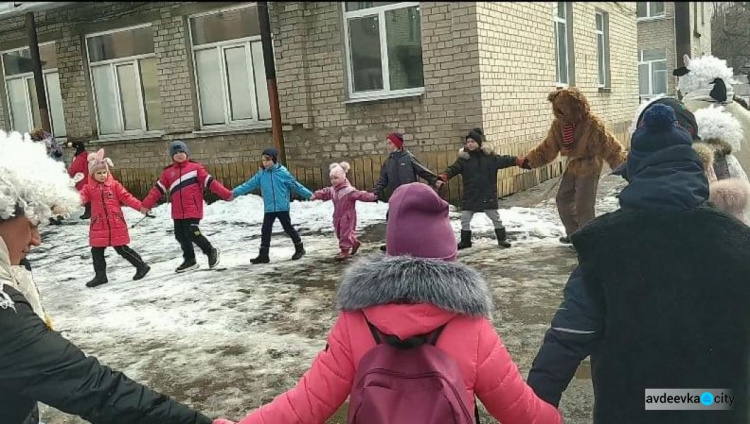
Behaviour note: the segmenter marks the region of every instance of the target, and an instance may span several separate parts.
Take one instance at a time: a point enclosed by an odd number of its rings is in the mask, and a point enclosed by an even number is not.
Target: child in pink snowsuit
[[[368,192],[358,190],[349,183],[346,174],[351,166],[346,162],[330,164],[330,176],[331,186],[315,192],[311,200],[332,200],[334,204],[333,222],[336,236],[339,240],[340,252],[334,259],[340,261],[344,260],[355,254],[361,245],[356,236],[357,215],[356,210],[356,201],[367,201],[372,202],[377,200],[377,196]]]

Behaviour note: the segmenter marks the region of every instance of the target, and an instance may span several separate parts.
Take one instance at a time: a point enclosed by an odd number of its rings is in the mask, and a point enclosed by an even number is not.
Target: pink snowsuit
[[[333,222],[336,236],[339,240],[340,250],[349,252],[357,243],[356,232],[357,220],[356,205],[356,201],[367,201],[372,202],[377,200],[377,196],[369,192],[357,190],[347,179],[342,183],[336,186],[332,186],[319,190],[314,193],[315,199],[324,200],[332,200],[334,204]]]

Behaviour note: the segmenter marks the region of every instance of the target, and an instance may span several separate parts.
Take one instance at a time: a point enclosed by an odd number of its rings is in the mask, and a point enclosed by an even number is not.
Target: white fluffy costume
[[[733,69],[727,66],[726,61],[709,55],[691,59],[687,54],[684,58],[685,66],[674,71],[674,75],[678,76],[678,89],[682,93],[685,106],[694,113],[712,105],[723,106],[727,112],[737,119],[742,128],[743,136],[740,143],[740,149],[736,149],[734,153],[746,173],[750,171],[750,112],[733,100],[733,88],[732,83]]]
[[[0,130],[0,217],[0,222],[22,215],[26,217],[35,225],[45,225],[51,216],[56,215],[67,216],[79,207],[79,195],[74,189],[74,183],[65,171],[64,164],[49,157],[43,144],[32,142],[28,135],[23,136],[18,133],[7,134]],[[45,318],[38,291],[29,272],[22,267],[10,264],[5,242],[0,239],[0,308],[14,308],[12,300],[2,290],[2,286],[7,284],[17,289],[27,298],[33,309],[41,318]]]

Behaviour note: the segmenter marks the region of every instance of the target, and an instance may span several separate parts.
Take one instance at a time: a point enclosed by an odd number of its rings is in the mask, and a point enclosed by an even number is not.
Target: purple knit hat
[[[455,261],[457,254],[457,247],[453,230],[449,220],[449,204],[439,197],[437,193],[427,185],[419,182],[399,186],[393,193],[389,201],[389,215],[386,232],[386,240],[387,252],[388,256],[407,256],[448,261]]]

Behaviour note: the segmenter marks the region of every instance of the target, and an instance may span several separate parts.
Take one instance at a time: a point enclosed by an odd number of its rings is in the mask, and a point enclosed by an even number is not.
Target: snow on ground
[[[135,270],[111,249],[107,250],[109,284],[92,289],[83,286],[94,274],[88,242],[88,222],[72,217],[61,226],[45,228],[42,245],[29,255],[46,306],[58,330],[84,350],[131,377],[192,406],[212,417],[223,414],[236,419],[293,386],[325,343],[325,337],[336,316],[333,307],[336,287],[345,266],[332,260],[338,249],[331,222],[333,209],[332,202],[292,202],[291,220],[300,232],[308,254],[299,261],[290,261],[294,248],[276,221],[270,250],[271,264],[253,266],[248,261],[257,255],[264,209],[259,196],[248,195],[229,203],[220,201],[207,206],[200,229],[221,252],[221,264],[217,270],[208,270],[205,256],[196,247],[201,270],[185,274],[173,273],[182,260],[178,243],[174,240],[168,204],[154,209],[155,219],[144,218],[136,211],[125,209],[126,218],[131,225],[131,245],[153,268],[144,281],[130,281]],[[556,241],[563,231],[552,199],[531,208],[512,206],[499,211],[515,247],[503,251],[496,247],[491,221],[482,213],[474,216],[475,247],[461,252],[459,258],[482,271],[490,285],[496,302],[495,325],[525,375],[561,298],[561,290],[576,261],[574,254]],[[387,203],[357,203],[360,233],[366,242],[360,253],[377,254],[382,239]],[[570,390],[577,397],[571,400],[569,422],[590,420],[590,384],[572,384]],[[86,422],[43,406],[44,424],[78,424]],[[596,210],[601,214],[616,208],[616,188],[604,189]],[[451,208],[451,222],[458,236],[460,212]]]

